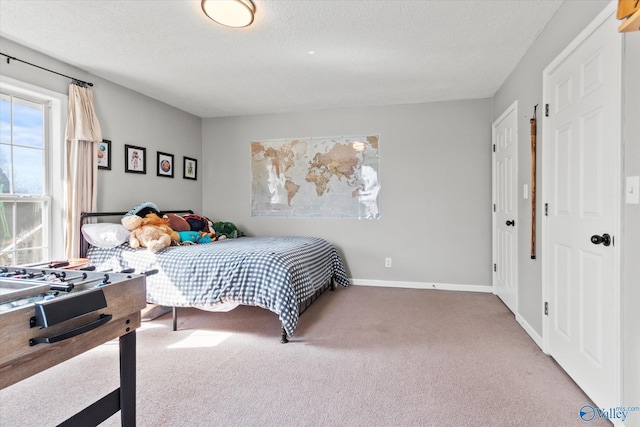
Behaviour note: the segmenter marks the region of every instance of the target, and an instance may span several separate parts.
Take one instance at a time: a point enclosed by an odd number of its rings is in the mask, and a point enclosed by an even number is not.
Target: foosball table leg
[[[121,424],[123,427],[136,426],[136,331],[134,330],[119,338],[120,352],[120,396]]]

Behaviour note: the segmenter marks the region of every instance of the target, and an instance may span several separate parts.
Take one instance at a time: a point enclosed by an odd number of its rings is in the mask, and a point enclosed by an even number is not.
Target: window
[[[25,84],[14,86],[6,84],[5,79],[0,82],[0,265],[20,265],[47,261],[62,256],[64,233],[59,230],[52,232],[56,228],[63,228],[63,215],[53,215],[53,209],[64,205],[64,189],[62,185],[62,146],[60,133],[54,134],[53,129],[60,130],[62,124],[52,125],[52,118],[60,119],[60,96],[52,98],[45,89],[29,87]],[[57,175],[59,182],[54,182]]]

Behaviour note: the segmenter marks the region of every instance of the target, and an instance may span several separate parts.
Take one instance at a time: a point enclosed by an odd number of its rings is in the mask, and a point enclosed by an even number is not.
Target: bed
[[[349,282],[340,255],[334,246],[322,238],[298,236],[245,237],[185,246],[171,246],[155,254],[144,248],[133,249],[125,242],[113,247],[100,247],[88,245],[85,256],[90,259],[91,264],[97,271],[118,271],[134,269],[138,272],[158,271],[147,277],[147,302],[173,308],[173,326],[176,330],[178,307],[194,307],[210,311],[227,310],[238,305],[249,305],[262,307],[277,314],[282,323],[281,342],[286,343],[294,333],[299,317],[326,289],[335,289],[336,283],[348,288]],[[123,216],[124,212],[106,213],[83,213],[82,218],[83,227],[88,218],[98,216]]]

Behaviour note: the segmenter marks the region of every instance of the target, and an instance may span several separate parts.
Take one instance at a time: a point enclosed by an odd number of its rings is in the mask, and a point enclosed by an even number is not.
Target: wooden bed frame
[[[298,312],[299,317],[328,289],[335,292],[335,284],[333,279],[332,279],[317,290],[308,298],[304,301],[298,303]],[[92,218],[105,217],[123,216],[128,212],[81,212],[80,228]],[[88,243],[80,232],[80,257],[86,258],[88,247]],[[177,331],[177,311],[178,307],[172,305],[171,309],[172,315],[172,327],[173,331]],[[194,214],[193,210],[167,210],[161,212],[164,214],[168,213],[179,214]],[[280,342],[284,344],[289,341],[284,326],[282,325]],[[149,273],[147,272],[136,272],[139,273]],[[133,271],[124,271],[130,273]],[[159,317],[166,313],[162,313]]]

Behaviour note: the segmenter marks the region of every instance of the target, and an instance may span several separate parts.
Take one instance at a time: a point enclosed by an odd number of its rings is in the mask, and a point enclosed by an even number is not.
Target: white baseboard
[[[515,319],[528,334],[540,349],[544,352],[543,341],[542,337],[528,324],[520,314],[516,314]]]
[[[444,290],[478,292],[489,293],[493,292],[493,287],[489,285],[477,285],[453,284],[424,282],[409,282],[389,281],[365,279],[350,279],[350,284],[354,285],[382,287],[399,288],[426,289],[433,289]]]

